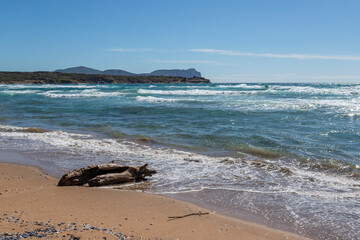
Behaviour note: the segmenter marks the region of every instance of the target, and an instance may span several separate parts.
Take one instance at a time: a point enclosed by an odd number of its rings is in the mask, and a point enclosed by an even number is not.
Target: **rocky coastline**
[[[0,84],[202,84],[211,83],[210,80],[200,77],[187,78],[185,77],[163,76],[125,76],[115,75],[93,74],[86,74],[51,72],[10,72],[0,71]]]

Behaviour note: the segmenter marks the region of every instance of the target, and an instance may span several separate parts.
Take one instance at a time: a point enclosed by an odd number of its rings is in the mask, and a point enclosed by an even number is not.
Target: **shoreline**
[[[159,194],[146,191],[149,189],[145,186],[147,185],[133,186],[124,183],[124,187],[118,187],[114,188],[106,186],[99,188],[106,188],[119,191],[141,191],[151,195],[161,196],[192,204],[199,207],[213,212],[217,212],[219,215],[239,220],[277,230],[301,236],[303,236],[293,230],[291,225],[275,223],[265,219],[260,216],[251,213],[245,210],[232,210],[219,204],[211,204],[196,196],[196,192],[182,192],[170,194]],[[0,163],[8,163],[18,165],[22,165],[36,168],[45,173],[58,180],[62,177],[65,172],[62,174],[50,164],[46,162],[33,159],[33,157],[25,155],[24,153],[13,150],[3,149],[0,151],[0,155],[4,156],[5,154],[7,161],[0,156]]]
[[[128,76],[119,75],[97,74],[72,73],[54,72],[49,72],[45,71],[41,72],[14,72],[0,71],[0,84],[182,84],[186,83],[191,84],[203,84],[201,83],[207,84],[211,83],[210,80],[206,79],[202,77],[194,77],[196,76],[190,78],[186,77],[168,76],[157,76],[153,75],[149,76],[136,75]]]
[[[0,209],[7,209],[0,212],[0,229],[4,229],[0,233],[8,232],[10,234],[27,232],[40,226],[33,223],[39,222],[43,224],[43,228],[53,227],[58,232],[48,237],[69,237],[70,235],[91,238],[95,236],[104,237],[111,239],[121,239],[119,232],[130,239],[157,239],[239,239],[239,235],[242,239],[306,239],[294,234],[223,215],[198,206],[192,203],[178,200],[166,196],[134,191],[115,191],[111,189],[101,188],[71,187],[56,187],[57,178],[53,177],[36,167],[29,165],[10,163],[4,163],[5,158],[1,156],[0,163],[1,178],[6,180],[0,186]],[[192,216],[172,221],[167,221],[168,216],[178,216],[200,212],[209,212],[209,215],[199,216]],[[10,217],[18,219],[18,223],[9,221]]]

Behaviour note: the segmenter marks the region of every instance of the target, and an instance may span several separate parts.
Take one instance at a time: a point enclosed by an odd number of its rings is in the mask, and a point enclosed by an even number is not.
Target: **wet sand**
[[[176,200],[162,196],[133,191],[119,191],[103,188],[75,187],[56,187],[58,179],[46,174],[39,169],[31,166],[19,165],[8,163],[0,163],[0,238],[9,237],[14,235],[31,238],[45,237],[59,239],[93,239],[106,237],[106,239],[304,239],[295,235],[248,222],[223,216],[216,213],[186,202]],[[168,216],[179,216],[199,212],[210,214],[200,216],[196,215],[170,221]]]

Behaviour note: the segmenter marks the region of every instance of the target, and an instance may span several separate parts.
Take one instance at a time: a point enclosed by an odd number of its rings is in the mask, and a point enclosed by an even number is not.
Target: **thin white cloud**
[[[154,49],[150,48],[113,48],[109,49],[109,51],[118,52],[150,52],[155,51]]]
[[[219,66],[224,65],[230,65],[222,62],[207,60],[161,60],[157,59],[153,61],[164,63],[184,64],[200,64],[217,65]]]
[[[216,54],[234,56],[244,56],[257,57],[278,58],[296,59],[305,60],[311,59],[332,60],[339,60],[356,61],[360,61],[360,56],[352,55],[326,55],[304,54],[284,54],[262,53],[254,53],[244,52],[229,50],[207,49],[191,49],[188,51],[195,52],[207,53]]]

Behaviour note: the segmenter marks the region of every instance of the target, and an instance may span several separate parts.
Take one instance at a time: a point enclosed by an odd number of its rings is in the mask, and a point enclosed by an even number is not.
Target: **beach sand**
[[[39,169],[31,166],[19,165],[7,163],[0,163],[0,239],[15,234],[19,236],[32,236],[60,239],[177,239],[304,239],[293,234],[244,221],[223,216],[192,204],[157,195],[134,191],[120,191],[103,188],[75,187],[56,187],[58,179],[44,173]],[[168,216],[180,216],[191,213],[198,213],[199,211],[210,214],[199,216],[189,216],[184,218],[168,221]]]

